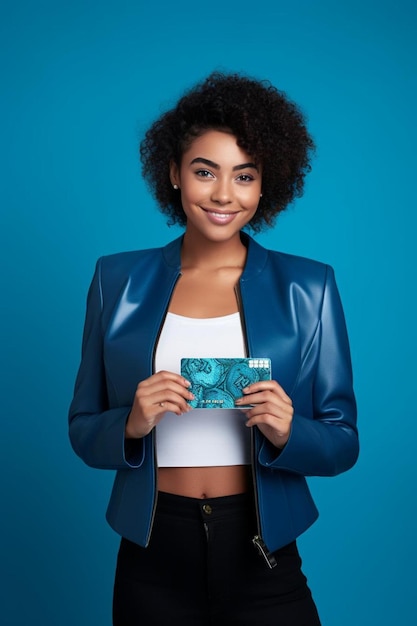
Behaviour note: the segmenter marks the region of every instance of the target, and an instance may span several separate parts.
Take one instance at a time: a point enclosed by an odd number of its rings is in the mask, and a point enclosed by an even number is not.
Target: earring
[[[174,184],[173,187],[175,190],[178,190],[179,188],[177,184]]]
[[[261,192],[260,197],[261,199],[263,195],[263,194]]]

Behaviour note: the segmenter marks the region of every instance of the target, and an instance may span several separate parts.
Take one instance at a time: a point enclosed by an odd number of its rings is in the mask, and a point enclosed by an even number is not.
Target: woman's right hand
[[[161,419],[167,411],[180,415],[193,409],[187,402],[195,397],[188,389],[190,383],[180,375],[167,371],[160,371],[139,383],[137,387],[131,411],[128,417],[125,430],[125,438],[141,438],[148,434]]]

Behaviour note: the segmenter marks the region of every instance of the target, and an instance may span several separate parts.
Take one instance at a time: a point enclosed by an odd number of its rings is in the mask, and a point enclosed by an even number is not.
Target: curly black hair
[[[180,166],[183,154],[194,139],[208,130],[223,130],[236,136],[238,145],[250,155],[262,168],[262,195],[257,211],[248,226],[256,232],[273,225],[274,220],[295,198],[302,196],[305,176],[310,170],[310,158],[315,146],[307,130],[304,117],[297,105],[268,81],[255,79],[235,73],[229,74],[213,72],[204,80],[185,92],[175,107],[161,115],[148,130],[140,144],[140,154],[142,165],[142,173],[162,212],[168,216],[170,225],[176,224],[185,225],[186,217],[182,208],[180,195],[172,186],[169,174],[171,161]]]

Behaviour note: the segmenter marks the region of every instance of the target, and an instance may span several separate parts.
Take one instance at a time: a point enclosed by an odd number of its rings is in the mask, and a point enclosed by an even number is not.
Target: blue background
[[[141,180],[137,154],[138,141],[145,127],[188,87],[214,69],[239,71],[270,80],[303,107],[318,148],[304,197],[279,220],[275,229],[257,237],[262,244],[331,263],[335,269],[345,308],[352,348],[362,445],[361,458],[353,470],[337,478],[309,481],[322,516],[299,541],[304,565],[325,626],[415,625],[415,563],[416,329],[414,291],[416,283],[415,118],[416,105],[416,6],[414,1],[353,0],[346,2],[295,0],[291,2],[177,2],[164,5],[158,2],[4,1],[0,10],[1,82],[0,223],[1,285],[1,502],[0,555],[3,581],[0,586],[1,623],[7,626],[65,626],[110,625],[111,593],[118,538],[105,523],[104,516],[113,473],[88,469],[71,451],[67,437],[67,412],[79,359],[86,293],[96,258],[102,254],[163,244],[180,233],[168,228]]]

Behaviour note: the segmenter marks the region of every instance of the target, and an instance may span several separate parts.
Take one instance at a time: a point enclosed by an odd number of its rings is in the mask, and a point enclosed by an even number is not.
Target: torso
[[[251,477],[250,466],[241,465],[237,466],[191,467],[167,467],[159,468],[158,473],[158,490],[165,492],[195,498],[211,498],[237,494],[246,492],[250,489]]]
[[[199,318],[219,317],[238,312],[238,306],[235,289],[242,271],[242,267],[224,267],[216,270],[203,270],[195,268],[183,268],[181,276],[174,291],[169,307],[169,311],[178,315]],[[251,476],[250,467],[245,465],[235,466],[191,467],[162,467],[158,469],[158,487],[160,491],[196,498],[218,497],[243,493],[250,489]]]

